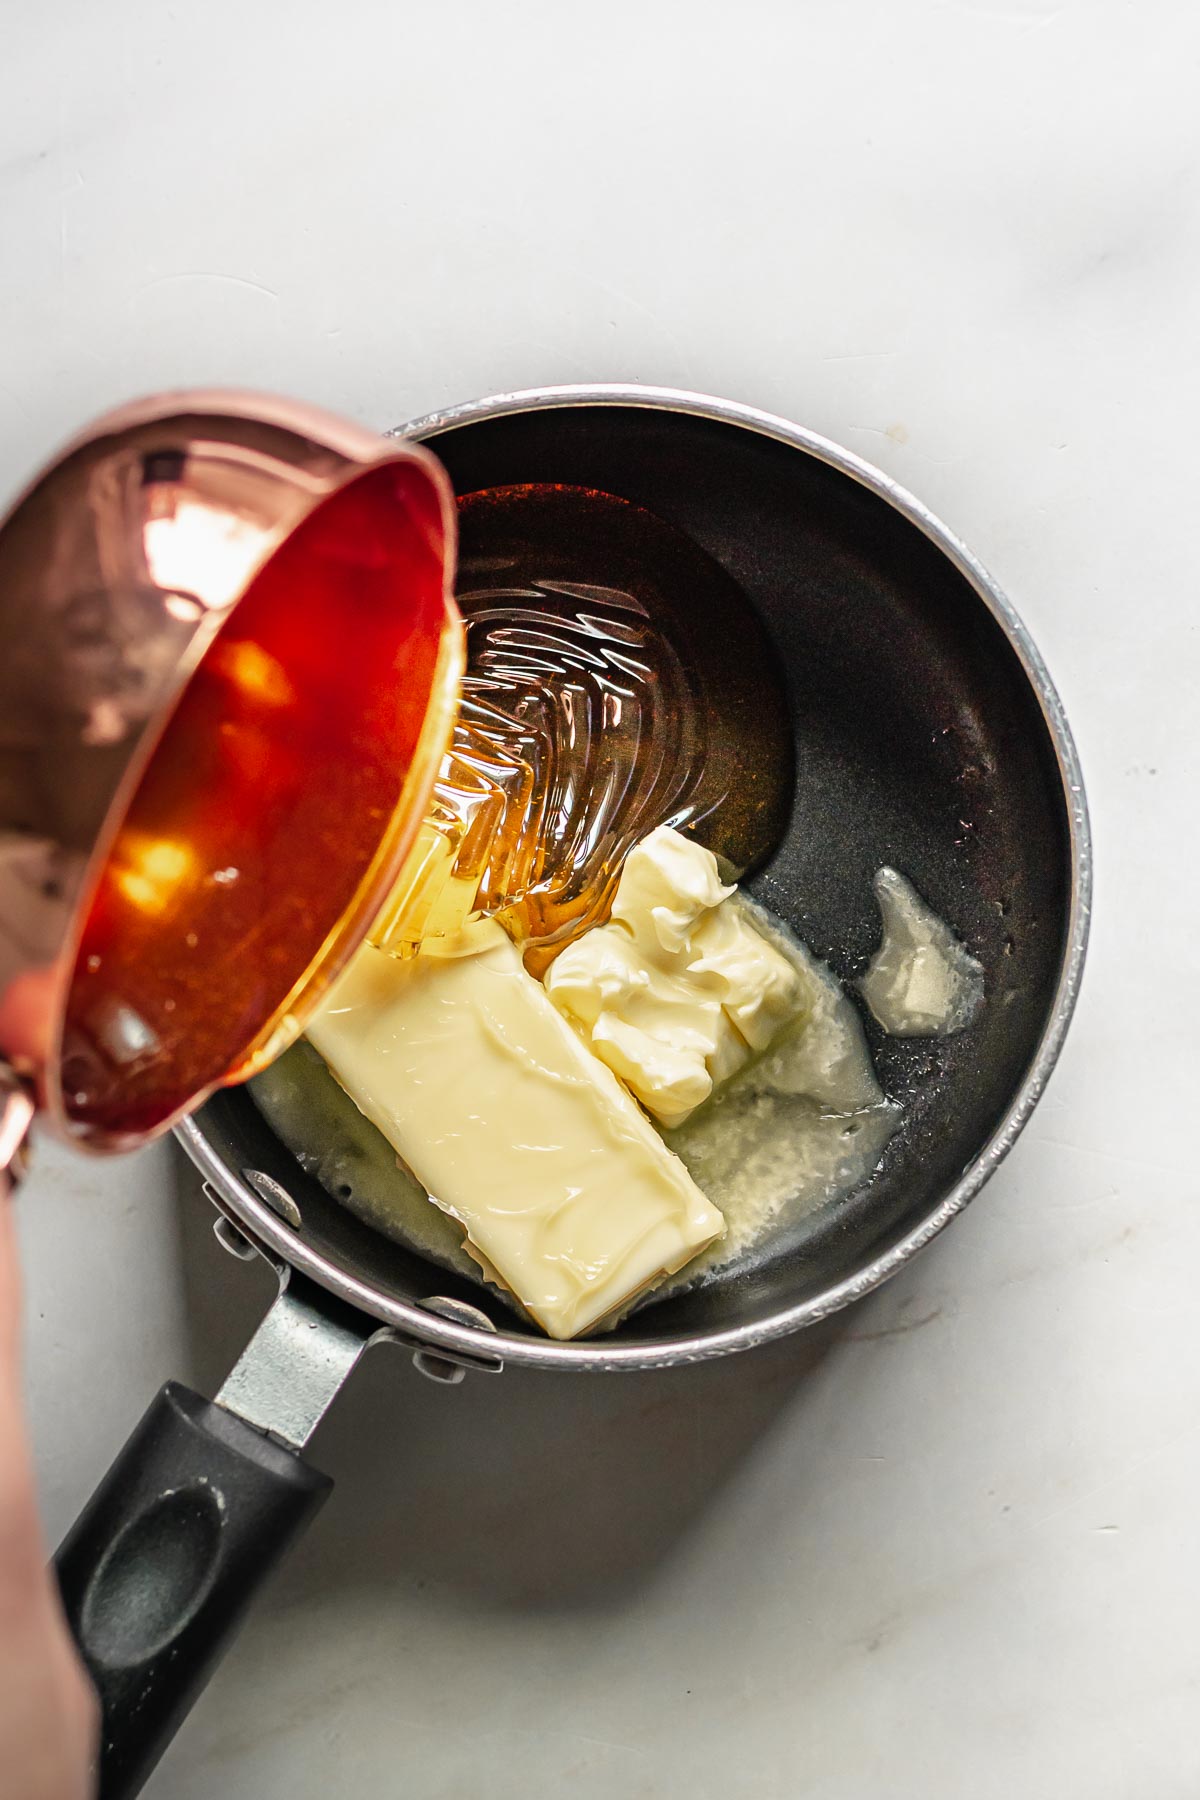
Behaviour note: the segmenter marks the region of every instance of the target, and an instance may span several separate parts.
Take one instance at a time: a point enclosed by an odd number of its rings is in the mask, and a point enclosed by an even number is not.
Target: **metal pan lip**
[[[1011,602],[973,553],[927,506],[889,475],[827,438],[784,418],[742,403],[669,387],[608,383],[561,385],[505,392],[426,414],[386,434],[423,443],[462,426],[536,410],[603,406],[654,409],[686,414],[746,429],[816,458],[882,498],[930,539],[959,571],[1002,629],[1035,695],[1054,748],[1068,821],[1071,869],[1068,927],[1054,1000],[1030,1067],[998,1127],[960,1177],[922,1221],[888,1249],[824,1292],[749,1324],[639,1344],[563,1343],[455,1325],[416,1305],[387,1297],[305,1243],[219,1156],[193,1117],[175,1127],[184,1148],[221,1200],[261,1247],[388,1326],[401,1338],[465,1356],[548,1370],[606,1372],[646,1370],[688,1365],[762,1345],[820,1321],[875,1290],[929,1243],[972,1201],[1011,1149],[1028,1121],[1055,1067],[1077,1002],[1088,942],[1093,890],[1092,836],[1081,766],[1063,706],[1039,651]]]

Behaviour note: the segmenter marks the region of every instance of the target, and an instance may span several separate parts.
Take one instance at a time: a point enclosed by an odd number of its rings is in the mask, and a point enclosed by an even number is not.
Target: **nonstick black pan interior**
[[[1068,928],[1071,852],[1061,776],[1039,702],[1002,628],[948,557],[887,502],[811,454],[736,425],[675,411],[595,404],[514,414],[459,426],[431,440],[460,493],[502,484],[557,482],[599,488],[639,503],[688,533],[731,573],[757,608],[786,674],[797,754],[795,804],[787,839],[748,885],[849,983],[862,973],[880,934],[871,876],[885,862],[901,869],[985,965],[987,1003],[969,1031],[942,1041],[889,1039],[868,1021],[869,1040],[884,1089],[906,1109],[877,1173],[852,1198],[790,1230],[751,1265],[635,1315],[609,1341],[651,1343],[756,1321],[844,1279],[919,1223],[984,1147],[1021,1085],[1052,1007]],[[229,1168],[264,1170],[299,1204],[302,1236],[314,1249],[393,1297],[412,1301],[448,1293],[489,1309],[486,1297],[374,1233],[322,1191],[276,1139],[245,1092],[232,1089],[208,1102],[197,1122]],[[496,1307],[502,1330],[520,1329]]]

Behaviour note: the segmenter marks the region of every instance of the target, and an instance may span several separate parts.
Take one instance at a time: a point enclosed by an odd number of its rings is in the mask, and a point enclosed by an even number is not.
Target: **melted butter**
[[[831,971],[763,909],[741,894],[734,902],[796,971],[805,997],[803,1019],[721,1087],[682,1127],[662,1135],[726,1219],[726,1236],[659,1289],[658,1299],[691,1287],[710,1273],[753,1259],[771,1237],[805,1215],[848,1196],[872,1173],[901,1119],[900,1107],[886,1100],[877,1082],[859,1014]]]
[[[890,1034],[900,1036],[947,1036],[970,1025],[984,999],[984,971],[949,928],[899,872],[885,866],[878,871],[873,883],[883,923],[883,939],[860,985],[874,1018]]]

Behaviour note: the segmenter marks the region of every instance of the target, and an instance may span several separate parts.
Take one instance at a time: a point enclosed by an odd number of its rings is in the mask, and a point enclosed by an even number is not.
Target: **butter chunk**
[[[706,912],[735,893],[736,888],[720,883],[715,857],[710,852],[665,825],[651,833],[631,850],[624,863],[611,915],[626,927],[635,942],[653,952],[657,948],[671,955],[686,948],[693,925]]]
[[[809,1009],[803,985],[795,966],[756,929],[732,887],[722,885],[712,853],[668,827],[660,827],[631,852],[622,871],[609,923],[581,935],[556,958],[543,979],[552,1002],[576,1027],[595,1053],[622,1078],[649,1112],[669,1129],[682,1124],[711,1094]]]
[[[345,1090],[390,1142],[436,1203],[464,1225],[468,1244],[552,1337],[565,1339],[588,1331],[689,1261],[724,1233],[724,1222],[609,1069],[596,1058],[522,965],[518,952],[498,925],[482,921],[402,962],[367,945],[352,961],[307,1033]]]
[[[763,1051],[805,1005],[799,972],[753,925],[745,912],[735,904],[722,904],[705,916],[698,925],[690,939],[690,972],[694,979],[713,978],[720,983],[722,1005],[732,1023],[753,1051]]]
[[[714,1084],[703,1051],[695,1046],[671,1042],[667,1035],[658,1036],[631,1024],[615,1013],[604,1012],[590,1035],[590,1045],[595,1054],[638,1095],[652,1095],[654,1115],[667,1126],[685,1119],[708,1098]]]
[[[674,1125],[689,1116],[711,1094],[716,1066],[731,1073],[750,1053],[722,1011],[722,995],[728,984],[720,973],[710,979],[691,975],[685,954],[664,952],[655,935],[641,946],[621,924],[587,931],[559,954],[545,976],[545,987],[554,1005],[574,1023],[597,1056],[622,1079],[663,1124]]]
[[[896,1036],[945,1036],[961,1030],[972,1022],[984,997],[984,970],[948,926],[927,904],[903,875],[885,866],[877,872],[873,884],[882,919],[883,938],[860,985],[872,1013],[885,1030]]]

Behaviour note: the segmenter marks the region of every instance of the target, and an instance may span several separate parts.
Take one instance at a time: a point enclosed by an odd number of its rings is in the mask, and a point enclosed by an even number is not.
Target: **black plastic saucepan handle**
[[[122,1800],[138,1793],[238,1627],[258,1587],[320,1508],[332,1487],[330,1479],[232,1413],[176,1383],[167,1383],[151,1405],[58,1552],[56,1567],[69,1623],[99,1695],[102,1709],[99,1792],[103,1800]]]
[[[213,1403],[174,1382],[163,1387],[60,1549],[56,1563],[67,1619],[102,1702],[99,1800],[130,1800],[141,1788],[235,1633],[259,1587],[321,1506],[333,1484],[298,1455],[365,1349],[382,1334],[373,1322],[294,1271],[280,1267],[281,1291]],[[239,1255],[253,1251],[239,1235]]]

